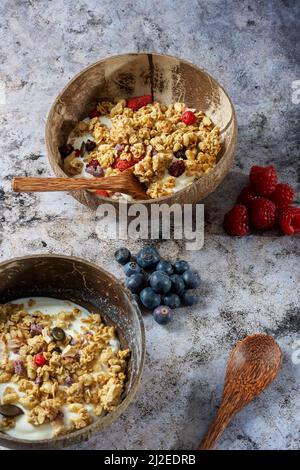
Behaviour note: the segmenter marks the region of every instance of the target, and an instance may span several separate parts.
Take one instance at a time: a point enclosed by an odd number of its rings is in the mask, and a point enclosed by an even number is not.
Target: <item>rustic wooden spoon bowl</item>
[[[56,177],[67,177],[62,168],[62,161],[58,148],[65,143],[70,132],[78,121],[84,118],[98,101],[105,98],[112,99],[119,97],[129,98],[135,96],[147,94],[152,94],[153,98],[165,104],[183,101],[190,107],[194,107],[207,113],[214,123],[220,127],[223,141],[223,145],[218,157],[218,162],[215,169],[199,178],[195,183],[167,197],[142,201],[149,207],[154,203],[163,202],[168,204],[179,203],[194,203],[203,199],[215,189],[226,175],[233,163],[237,134],[237,125],[234,108],[228,95],[218,82],[208,74],[194,65],[184,60],[170,56],[157,54],[133,53],[105,58],[86,68],[73,78],[57,97],[49,113],[46,126],[46,144],[50,163]],[[84,190],[71,193],[78,201],[93,209],[97,208],[100,204],[107,203],[108,198],[99,197],[88,191]],[[117,209],[120,202],[113,199],[108,199]]]
[[[207,450],[213,448],[219,438],[228,424],[237,413],[259,395],[276,377],[280,369],[282,361],[282,353],[280,348],[273,338],[265,334],[255,334],[249,336],[238,342],[230,354],[227,365],[222,401],[219,409],[215,417],[209,430],[199,446],[198,450]]]
[[[69,434],[51,439],[31,441],[14,438],[0,431],[0,445],[10,448],[23,449],[51,449],[69,446],[86,440],[95,433],[99,433],[114,422],[125,410],[133,399],[138,389],[142,375],[145,355],[145,334],[142,316],[137,305],[131,296],[130,292],[113,276],[94,264],[77,258],[55,255],[37,255],[13,259],[0,263],[0,294],[1,304],[23,297],[44,296],[65,299],[102,313],[107,323],[116,325],[121,343],[132,350],[129,371],[129,376],[126,387],[123,400],[116,410],[96,419],[92,424],[82,429]]]

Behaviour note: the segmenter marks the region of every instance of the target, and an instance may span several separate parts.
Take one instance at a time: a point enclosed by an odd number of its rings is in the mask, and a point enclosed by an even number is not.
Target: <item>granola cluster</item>
[[[158,102],[153,102],[134,110],[124,99],[119,99],[114,103],[106,101],[100,102],[88,119],[79,122],[70,136],[68,145],[73,144],[79,136],[91,136],[95,144],[91,151],[87,151],[84,147],[80,149],[74,149],[64,160],[64,171],[72,177],[78,174],[85,175],[85,171],[96,176],[113,176],[133,166],[135,175],[147,186],[147,193],[152,198],[167,196],[176,190],[176,180],[177,176],[188,177],[185,184],[190,184],[192,180],[211,170],[216,164],[216,159],[221,147],[219,128],[214,126],[211,120],[203,112],[194,110],[190,111],[194,117],[192,123],[188,123],[182,117],[187,108],[184,103],[177,103],[166,106]],[[172,164],[179,160],[183,160],[183,171],[174,177],[170,169]],[[89,171],[91,164],[94,170],[98,164],[101,168],[101,175]]]
[[[109,342],[116,339],[115,327],[105,325],[99,314],[82,315],[80,310],[76,308],[53,315],[48,315],[39,311],[29,314],[22,305],[6,304],[0,306],[0,384],[6,385],[0,399],[0,405],[12,404],[21,406],[27,416],[28,422],[35,426],[51,422],[54,436],[67,433],[87,426],[93,419],[115,409],[120,402],[126,380],[127,362],[130,353],[128,349],[115,351]],[[60,331],[72,327],[72,323],[79,318],[81,323],[80,332],[71,336],[66,333],[61,341],[53,338],[53,326]],[[0,428],[3,432],[16,425],[16,418],[0,418]],[[66,424],[64,417],[65,409],[73,415]]]

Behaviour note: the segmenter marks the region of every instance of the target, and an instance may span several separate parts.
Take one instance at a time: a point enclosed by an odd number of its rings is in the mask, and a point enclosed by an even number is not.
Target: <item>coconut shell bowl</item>
[[[170,56],[157,54],[133,53],[105,58],[93,64],[82,71],[71,80],[57,97],[49,113],[46,126],[46,142],[49,159],[52,169],[57,177],[67,177],[63,170],[62,161],[58,148],[66,142],[69,134],[79,120],[83,119],[98,102],[104,99],[112,100],[119,96],[126,99],[151,93],[153,99],[167,105],[177,102],[184,102],[187,106],[205,112],[215,124],[220,127],[222,142],[222,147],[219,153],[216,167],[202,176],[191,185],[171,195],[163,198],[140,201],[147,205],[162,202],[169,204],[178,203],[194,203],[200,201],[214,191],[228,172],[233,164],[237,133],[237,125],[234,108],[228,95],[218,82],[208,74],[194,65],[184,60]],[[78,201],[92,209],[96,209],[100,204],[107,203],[108,198],[97,196],[86,190],[79,190],[71,193]],[[111,203],[117,207],[120,201],[113,199],[109,199]]]
[[[131,349],[131,357],[129,363],[128,377],[121,403],[115,410],[101,417],[95,419],[92,424],[84,428],[65,435],[49,439],[32,441],[14,438],[0,431],[0,445],[10,448],[21,449],[54,449],[68,446],[85,441],[91,436],[102,431],[116,420],[125,410],[134,398],[139,386],[143,369],[145,352],[145,338],[143,322],[138,306],[124,287],[116,278],[96,265],[77,258],[55,255],[36,255],[13,259],[0,263],[0,302],[4,303],[24,297],[50,297],[72,301],[86,308],[90,311],[101,313],[106,323],[114,325],[117,329],[119,339],[122,347]]]

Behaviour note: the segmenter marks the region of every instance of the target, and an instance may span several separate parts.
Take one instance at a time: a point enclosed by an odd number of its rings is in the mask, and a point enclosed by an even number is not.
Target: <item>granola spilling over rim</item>
[[[51,437],[62,435],[87,426],[97,417],[101,416],[115,409],[121,401],[126,379],[127,363],[130,351],[112,347],[111,343],[117,339],[115,328],[104,323],[100,315],[93,313],[84,316],[79,308],[71,308],[67,311],[62,311],[54,315],[49,315],[37,310],[30,315],[23,305],[11,304],[0,305],[0,385],[3,392],[0,396],[0,407],[10,410],[3,405],[10,405],[12,410],[18,409],[29,424],[37,428],[42,425],[48,424],[51,429]],[[0,430],[6,432],[15,427],[19,417],[0,415]],[[80,321],[80,329],[72,336],[67,333],[75,321]]]
[[[64,171],[71,177],[102,177],[116,175],[134,165],[134,173],[140,181],[147,186],[147,194],[152,198],[168,196],[192,183],[197,178],[213,169],[216,164],[216,159],[221,147],[220,131],[203,112],[187,108],[184,103],[179,102],[166,106],[158,102],[153,102],[150,95],[127,100],[118,98],[114,103],[107,101],[102,101],[92,110],[87,118],[79,122],[70,135],[67,143],[60,148],[60,152],[64,160],[63,165]],[[99,190],[98,195],[120,197],[120,194]]]

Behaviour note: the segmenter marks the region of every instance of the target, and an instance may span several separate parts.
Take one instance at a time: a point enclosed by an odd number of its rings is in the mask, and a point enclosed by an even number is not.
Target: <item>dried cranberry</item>
[[[65,158],[70,154],[71,154],[74,149],[74,147],[70,144],[64,144],[66,145],[62,145],[59,149],[60,153],[63,158]]]
[[[13,364],[14,368],[15,374],[19,375],[23,375],[25,371],[24,365],[23,361],[19,360],[15,360]]]
[[[176,158],[185,160],[187,159],[186,154],[186,149],[184,146],[183,148],[175,152],[174,151],[174,155]]]
[[[30,331],[31,335],[38,335],[42,333],[42,329],[43,329],[41,325],[34,323],[32,323],[30,327]]]
[[[174,177],[178,177],[182,175],[185,171],[185,164],[183,160],[179,160],[172,162],[168,170],[169,174]]]
[[[92,159],[86,166],[85,171],[95,177],[103,177],[104,175],[104,171],[99,162],[97,161],[99,160]]]
[[[90,119],[92,119],[96,117],[99,117],[101,115],[99,111],[95,108],[94,109],[90,111],[89,116]]]
[[[96,143],[95,142],[90,140],[91,139],[88,139],[85,144],[85,147],[88,152],[92,151],[96,146]]]

